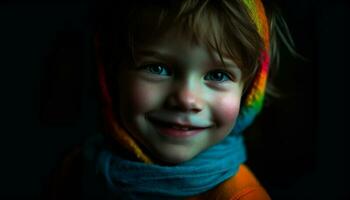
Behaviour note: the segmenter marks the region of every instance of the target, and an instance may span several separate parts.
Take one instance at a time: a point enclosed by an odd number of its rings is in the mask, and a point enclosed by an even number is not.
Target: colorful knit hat
[[[240,113],[237,119],[236,124],[231,134],[239,134],[252,123],[255,118],[262,108],[264,99],[270,60],[269,55],[270,46],[269,35],[269,27],[263,4],[262,4],[261,0],[243,0],[257,28],[258,32],[264,43],[264,49],[261,50],[261,54],[259,62],[260,66],[253,81],[251,86],[247,92],[247,97],[241,107]],[[103,103],[103,111],[109,134],[120,144],[130,152],[133,152],[136,157],[141,161],[147,163],[153,163],[149,156],[147,156],[136,142],[117,121],[114,115],[112,105],[112,99],[108,89],[104,65],[102,63],[98,63],[98,69],[99,83],[101,91]],[[94,42],[99,50],[99,44],[97,40]]]
[[[264,49],[262,49],[260,58],[259,62],[260,66],[254,79],[251,86],[248,91],[247,97],[243,103],[243,105],[241,108],[240,113],[235,126],[232,132],[235,133],[240,133],[252,123],[256,116],[261,110],[263,106],[268,75],[269,70],[270,56],[269,58],[270,45],[269,28],[268,21],[266,16],[264,7],[261,0],[243,0],[248,9],[253,20],[257,27],[259,35],[263,40],[264,45]]]

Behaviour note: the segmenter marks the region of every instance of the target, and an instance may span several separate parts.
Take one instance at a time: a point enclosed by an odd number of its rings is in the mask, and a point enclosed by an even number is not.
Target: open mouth
[[[176,124],[168,122],[157,120],[151,119],[150,121],[156,125],[160,127],[167,128],[171,128],[181,130],[187,131],[192,130],[201,129],[205,129],[201,127],[185,126]]]
[[[162,121],[153,119],[150,119],[150,121],[156,128],[161,135],[164,135],[174,137],[187,137],[195,135],[201,132],[207,128],[202,127],[186,126],[181,125],[167,122]]]

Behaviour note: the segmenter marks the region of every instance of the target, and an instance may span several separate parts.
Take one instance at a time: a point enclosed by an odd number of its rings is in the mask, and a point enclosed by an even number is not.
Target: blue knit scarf
[[[109,150],[104,148],[95,153],[96,173],[101,175],[108,190],[112,193],[115,198],[130,199],[174,199],[198,195],[211,189],[237,173],[240,164],[244,162],[246,158],[242,135],[229,135],[220,143],[199,154],[192,160],[173,166],[163,166],[155,164],[147,164],[140,162],[132,161],[123,159]]]

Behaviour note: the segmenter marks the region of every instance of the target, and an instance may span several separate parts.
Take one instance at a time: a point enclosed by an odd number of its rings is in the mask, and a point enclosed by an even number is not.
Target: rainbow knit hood
[[[263,4],[262,4],[261,0],[243,0],[257,28],[258,32],[264,43],[264,49],[261,50],[261,54],[259,62],[259,67],[251,86],[247,91],[247,97],[242,104],[241,109],[234,128],[230,134],[240,134],[250,125],[251,125],[257,115],[262,109],[264,100],[270,60],[269,53],[270,48],[269,33],[269,27]],[[102,63],[98,63],[98,69],[99,83],[102,95],[103,103],[103,111],[109,134],[120,144],[129,151],[133,153],[139,160],[145,163],[154,163],[149,156],[145,154],[138,144],[117,121],[114,115],[112,107],[112,100],[108,89],[104,66]],[[96,42],[97,48],[98,46],[98,42]]]
[[[234,129],[232,132],[235,133],[240,133],[252,123],[256,116],[262,109],[264,100],[269,68],[270,59],[269,54],[270,47],[269,28],[267,19],[263,5],[261,0],[243,0],[248,9],[253,20],[257,27],[259,35],[263,40],[264,45],[264,49],[262,50],[259,62],[260,66],[252,84],[248,92],[247,98],[245,100],[242,107]]]

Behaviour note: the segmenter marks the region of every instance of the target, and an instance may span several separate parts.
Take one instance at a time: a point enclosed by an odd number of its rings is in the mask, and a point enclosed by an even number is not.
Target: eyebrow
[[[170,54],[165,53],[149,49],[138,49],[140,50],[135,50],[135,53],[138,54],[142,55],[143,56],[154,57],[158,59],[161,59],[174,60],[174,56],[173,56]]]
[[[213,58],[215,62],[215,64],[223,64],[228,67],[237,68],[240,70],[242,70],[238,67],[237,63],[228,56],[224,54],[222,54],[222,61],[219,54],[217,53],[213,53]]]
[[[235,64],[237,63],[235,63],[229,59],[222,58],[224,59],[222,61],[219,57],[219,59],[214,59],[214,63],[218,65],[220,65],[225,64],[223,65],[228,67],[235,68],[241,69]]]

